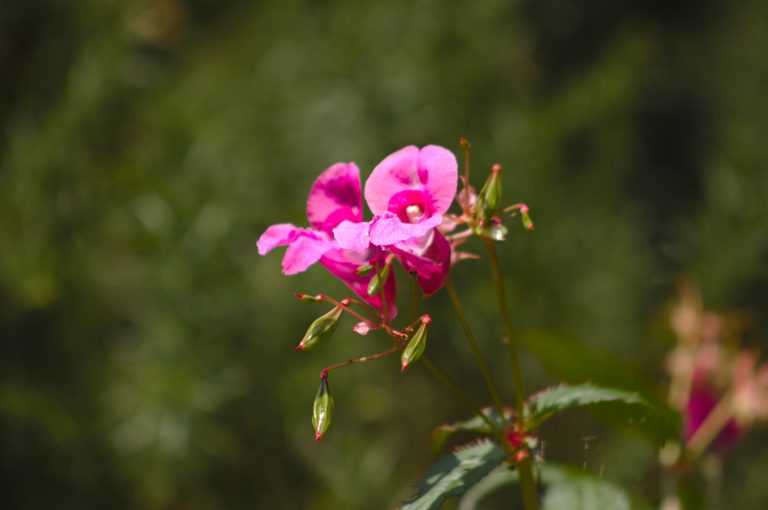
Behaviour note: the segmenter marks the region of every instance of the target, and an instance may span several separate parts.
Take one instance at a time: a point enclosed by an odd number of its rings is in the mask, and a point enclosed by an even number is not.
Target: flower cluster
[[[287,224],[273,225],[262,235],[257,244],[260,254],[265,254],[277,246],[288,245],[283,261],[283,273],[289,275],[303,271],[318,261],[366,302],[380,310],[390,303],[388,320],[395,315],[395,277],[387,268],[395,257],[408,272],[416,275],[420,286],[428,296],[443,287],[451,263],[451,245],[438,228],[451,204],[457,188],[457,161],[451,152],[439,146],[416,147],[409,146],[387,157],[374,169],[365,186],[365,199],[374,216],[370,221],[364,221],[359,168],[353,163],[338,163],[325,170],[313,184],[307,203],[307,215],[311,228],[302,228]],[[376,278],[384,278],[383,293],[369,293],[370,282]]]
[[[758,366],[756,354],[745,349],[729,350],[725,345],[734,345],[738,342],[737,321],[729,320],[724,316],[703,309],[700,298],[692,287],[685,285],[681,288],[681,300],[673,311],[671,323],[679,342],[668,357],[667,366],[671,376],[670,403],[684,415],[683,439],[690,456],[695,457],[704,452],[712,444],[716,452],[722,452],[745,434],[748,427],[757,421],[768,421],[768,362]]]
[[[414,307],[413,323],[396,330],[391,324],[397,313],[395,271],[391,269],[395,261],[413,277],[426,297],[444,287],[452,262],[475,256],[453,249],[473,234],[494,242],[503,239],[503,223],[498,214],[520,210],[528,224],[527,207],[522,203],[500,211],[501,189],[500,167],[496,164],[479,194],[469,185],[468,164],[469,144],[463,141],[467,159],[458,200],[462,212],[458,215],[449,213],[459,183],[458,166],[455,156],[445,148],[431,145],[422,148],[408,146],[388,156],[376,166],[362,189],[359,168],[353,163],[337,163],[321,173],[310,190],[306,210],[309,227],[301,227],[290,224],[276,224],[267,229],[256,244],[262,256],[278,246],[287,246],[282,265],[284,275],[300,273],[318,262],[350,288],[359,297],[337,300],[327,295],[297,295],[303,302],[327,302],[334,308],[319,317],[310,326],[295,350],[306,351],[323,343],[334,334],[343,313],[351,314],[359,321],[352,329],[364,336],[373,330],[382,330],[393,340],[393,347],[385,351],[331,365],[320,371],[321,382],[313,411],[313,423],[318,440],[329,427],[333,405],[328,382],[329,371],[355,363],[361,363],[400,353],[401,372],[424,356],[430,315],[418,315]],[[370,221],[363,218],[363,195],[372,215]],[[451,233],[462,223],[468,227],[463,232]]]

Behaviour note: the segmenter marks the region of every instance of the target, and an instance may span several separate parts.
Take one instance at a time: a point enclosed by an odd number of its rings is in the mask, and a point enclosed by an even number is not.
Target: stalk
[[[507,349],[512,368],[516,401],[516,413],[518,420],[522,419],[524,400],[522,386],[522,380],[520,367],[516,349],[513,340],[511,323],[508,311],[507,300],[500,266],[494,242],[490,240],[484,240],[490,258],[492,276],[495,284],[498,306],[504,329]],[[518,463],[520,482],[524,503],[526,510],[536,510],[538,506],[536,488],[533,473],[531,459],[527,458]]]
[[[461,401],[468,407],[486,423],[502,448],[506,451],[509,456],[515,453],[506,438],[503,431],[483,412],[478,404],[447,376],[441,369],[436,366],[425,353],[421,358],[423,364],[439,382],[443,384],[457,399]]]
[[[504,420],[503,407],[494,385],[488,368],[483,359],[476,339],[467,320],[462,307],[452,283],[450,279],[447,279],[445,286],[455,311],[456,316],[460,323],[468,343],[479,366],[484,380],[496,411],[501,419]]]

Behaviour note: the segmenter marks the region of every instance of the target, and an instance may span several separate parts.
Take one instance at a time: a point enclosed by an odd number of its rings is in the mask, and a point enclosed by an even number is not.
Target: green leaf
[[[537,477],[540,477],[539,483],[549,488],[543,500],[542,510],[628,510],[630,506],[629,499],[622,491],[611,484],[603,481],[584,471],[555,464],[546,464],[537,470]],[[518,472],[505,465],[495,468],[484,478],[468,490],[459,502],[458,510],[475,510],[483,499],[502,487],[519,483]]]
[[[467,432],[481,434],[491,434],[492,432],[487,423],[480,417],[476,415],[467,420],[438,426],[433,432],[432,439],[432,447],[435,454],[439,453],[445,445],[449,438],[459,432]],[[511,418],[511,410],[505,411],[505,419],[503,421],[494,409],[487,407],[482,410],[485,415],[493,422],[498,425],[503,431],[506,427],[505,421]]]
[[[504,486],[518,483],[519,479],[517,470],[513,470],[508,466],[502,465],[496,467],[485,477],[466,491],[459,503],[458,510],[475,510],[480,502],[485,498],[497,490]]]
[[[634,405],[649,405],[636,393],[596,386],[589,384],[573,386],[564,385],[548,389],[534,395],[529,399],[528,412],[528,421],[529,427],[534,429],[544,421],[556,413],[571,408],[611,402],[617,402]]]
[[[605,351],[594,348],[576,337],[564,332],[530,329],[521,332],[518,338],[527,350],[534,354],[544,369],[559,380],[574,384],[589,380],[601,386],[637,391],[646,399],[656,402],[658,391],[655,385],[638,370],[636,366],[617,356]]]
[[[551,485],[543,500],[542,510],[631,510],[629,498],[619,489],[610,483],[588,476],[570,476],[564,478],[560,481]]]
[[[506,453],[495,443],[488,441],[482,441],[469,446],[460,448],[450,454],[439,459],[430,469],[421,485],[417,494],[412,500],[402,505],[401,510],[431,510],[438,509],[445,498],[463,493],[506,459]]]

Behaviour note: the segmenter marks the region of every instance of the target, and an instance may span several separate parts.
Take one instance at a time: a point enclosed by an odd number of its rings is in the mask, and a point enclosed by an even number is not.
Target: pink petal
[[[283,246],[289,244],[292,236],[301,231],[302,230],[291,224],[277,224],[269,227],[261,236],[257,242],[258,251],[260,255],[264,255],[273,249],[278,246]]]
[[[428,181],[424,183],[426,190],[433,200],[433,213],[442,214],[448,210],[456,194],[458,175],[458,166],[455,156],[445,148],[433,145],[429,145],[421,149],[419,163],[420,170],[424,167],[428,172]]]
[[[365,276],[361,276],[356,273],[357,268],[364,263],[373,263],[377,262],[380,264],[384,262],[384,253],[377,248],[372,248],[366,253],[356,252],[348,250],[337,249],[331,250],[324,255],[320,261],[331,273],[338,278],[368,304],[380,310],[382,309],[381,295],[367,296],[367,288],[369,283],[375,273],[370,273]],[[394,271],[390,271],[384,286],[390,319],[395,317],[397,310],[395,305],[396,285]]]
[[[362,222],[354,223],[350,221],[342,221],[333,231],[333,235],[341,248],[357,251],[362,251],[367,249],[370,244],[369,230],[370,226],[370,222]]]
[[[328,251],[333,248],[333,243],[312,232],[303,231],[292,240],[286,252],[282,262],[284,275],[290,275],[295,274],[303,271],[316,262]]]
[[[370,240],[372,244],[380,246],[386,246],[410,239],[423,236],[442,222],[442,215],[434,215],[418,223],[406,223],[393,213],[388,212],[383,215],[376,218],[371,222],[370,235]]]
[[[407,243],[399,243],[388,248],[398,257],[405,270],[417,274],[417,282],[427,296],[432,294],[444,286],[451,264],[451,246],[447,239],[438,231],[434,229],[431,241],[422,254]]]
[[[369,207],[374,214],[381,215],[387,212],[390,198],[400,191],[407,189],[414,189],[421,186],[418,177],[418,161],[419,149],[415,146],[408,146],[388,156],[376,166],[365,184],[365,197]]]
[[[458,169],[456,159],[450,151],[441,147],[430,145],[420,150],[414,146],[409,146],[390,155],[377,165],[366,183],[365,192],[366,201],[374,214],[381,215],[389,210],[390,201],[396,194],[405,190],[421,190],[429,197],[427,208],[430,214],[442,214],[448,210],[456,192],[458,176]]]
[[[362,194],[358,167],[353,163],[337,163],[320,174],[312,186],[307,202],[307,216],[311,225],[315,228],[330,233],[340,223],[345,220],[356,221],[362,221]]]

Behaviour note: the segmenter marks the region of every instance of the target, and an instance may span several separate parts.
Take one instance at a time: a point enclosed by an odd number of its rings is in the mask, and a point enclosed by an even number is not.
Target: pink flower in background
[[[361,276],[355,272],[360,265],[367,263],[384,264],[385,253],[378,247],[368,247],[345,249],[333,238],[333,230],[343,221],[362,222],[362,197],[359,170],[354,163],[337,163],[323,172],[314,182],[307,201],[307,216],[312,228],[302,228],[289,224],[277,224],[268,228],[257,242],[258,251],[262,256],[278,246],[288,246],[282,263],[284,274],[290,275],[302,272],[318,261],[368,303],[381,310],[381,297],[377,295],[372,297],[367,295],[367,286],[373,275]],[[394,316],[395,276],[391,272],[385,283],[385,292],[390,308],[390,315]]]
[[[431,145],[420,149],[414,146],[410,146],[393,153],[376,166],[366,183],[364,196],[375,217],[369,222],[351,219],[342,220],[333,231],[336,241],[344,248],[359,250],[372,245],[386,247],[397,255],[406,270],[417,273],[419,283],[426,294],[430,294],[442,287],[450,265],[450,245],[443,235],[434,228],[440,225],[456,194],[458,175],[457,162],[453,154],[445,148]]]
[[[684,411],[684,439],[687,441],[691,439],[718,404],[718,397],[715,392],[705,385],[696,385],[692,389]],[[736,419],[732,418],[722,427],[715,440],[715,448],[721,452],[725,450],[743,436],[744,430],[738,423]]]

